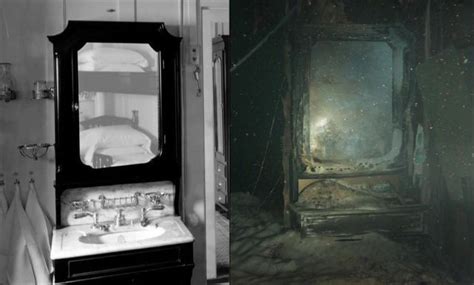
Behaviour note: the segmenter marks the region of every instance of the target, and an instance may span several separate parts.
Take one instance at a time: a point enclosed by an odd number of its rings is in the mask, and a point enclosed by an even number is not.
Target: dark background
[[[290,122],[288,105],[292,82],[287,79],[292,72],[287,55],[291,53],[290,39],[292,34],[298,32],[295,28],[295,22],[300,21],[316,24],[401,24],[414,35],[417,70],[423,70],[429,81],[418,79],[419,110],[413,114],[423,125],[425,130],[427,153],[420,199],[431,207],[426,223],[427,232],[439,249],[455,266],[455,271],[467,272],[474,277],[474,202],[472,184],[474,172],[472,160],[473,146],[472,139],[474,118],[472,114],[473,67],[474,8],[472,0],[363,0],[359,1],[339,0],[291,0],[281,1],[259,0],[231,0],[232,63],[231,82],[231,185],[232,193],[247,192],[259,198],[261,209],[270,211],[275,216],[283,218],[284,193],[288,191],[289,141]],[[468,73],[459,75],[455,65],[443,67],[445,58],[448,62],[453,54],[461,54],[466,58],[464,68]],[[243,63],[239,62],[262,41],[262,45]],[[427,21],[427,9],[430,4],[430,21]],[[422,93],[434,86],[433,93]],[[437,71],[430,75],[430,68]],[[445,81],[446,89],[441,88]],[[456,89],[459,84],[465,87]],[[430,41],[426,42],[427,33]]]
[[[310,23],[397,24],[402,24],[416,37],[416,53],[418,63],[422,63],[427,56],[424,41],[427,0],[366,0],[360,1],[338,0],[305,0],[301,1],[240,0],[231,2],[232,61],[233,69],[231,73],[231,152],[232,161],[231,174],[231,191],[248,192],[259,197],[264,207],[276,210],[276,213],[282,213],[282,193],[286,179],[283,169],[285,120],[283,103],[289,94],[289,85],[285,71],[285,52],[290,52],[288,38],[296,31],[292,30],[294,21],[304,19]],[[430,38],[429,56],[433,56],[452,44],[456,38],[461,38],[460,45],[472,43],[473,26],[472,22],[473,16],[472,1],[454,0],[431,0]],[[242,64],[234,66],[272,31],[267,41]],[[292,9],[297,9],[280,28],[274,31],[276,27]]]

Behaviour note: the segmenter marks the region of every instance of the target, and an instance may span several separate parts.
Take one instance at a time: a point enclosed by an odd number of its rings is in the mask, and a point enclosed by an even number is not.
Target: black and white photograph
[[[230,29],[229,0],[159,0],[0,0],[0,285],[51,284],[229,284],[229,169],[228,116]]]

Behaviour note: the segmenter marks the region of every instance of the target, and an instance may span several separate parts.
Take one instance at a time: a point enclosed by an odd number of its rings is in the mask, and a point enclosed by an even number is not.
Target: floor
[[[358,284],[362,285],[395,284],[457,284],[449,273],[448,266],[436,257],[425,247],[423,242],[411,241],[396,241],[377,233],[370,233],[345,239],[323,236],[308,238],[302,238],[298,232],[284,229],[280,223],[269,213],[259,208],[259,200],[247,194],[237,193],[232,195],[231,246],[231,284],[277,284]]]
[[[216,249],[217,259],[216,257],[218,275],[228,274],[229,268],[229,220],[216,210]]]
[[[215,222],[216,220],[216,254],[217,274],[217,278],[210,280],[208,280],[208,284],[229,284],[229,246],[229,219],[222,214],[218,211],[216,211]]]

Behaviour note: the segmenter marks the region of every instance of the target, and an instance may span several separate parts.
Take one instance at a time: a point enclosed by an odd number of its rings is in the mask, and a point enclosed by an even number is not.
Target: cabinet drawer
[[[226,196],[223,192],[219,191],[216,191],[216,202],[221,204],[226,205],[227,203],[227,194]]]
[[[69,261],[68,268],[68,277],[71,278],[96,275],[119,272],[122,273],[128,271],[140,269],[146,267],[155,267],[169,265],[178,265],[180,260],[180,248],[169,248],[167,249],[155,250],[151,252],[141,252],[139,253],[131,252],[127,254],[123,253],[115,256],[107,256],[99,259],[93,257],[74,260]]]
[[[56,282],[64,282],[83,279],[109,277],[116,275],[120,275],[137,272],[169,268],[188,266],[192,266],[192,244],[183,244],[178,246],[169,246],[128,251],[106,254],[74,258],[54,261]]]
[[[216,176],[216,191],[220,191],[221,192],[225,194],[223,195],[227,195],[227,182],[225,178],[226,177],[220,176]]]
[[[215,164],[216,170],[216,174],[219,175],[224,175],[225,177],[226,165],[220,161],[216,161],[216,166]]]

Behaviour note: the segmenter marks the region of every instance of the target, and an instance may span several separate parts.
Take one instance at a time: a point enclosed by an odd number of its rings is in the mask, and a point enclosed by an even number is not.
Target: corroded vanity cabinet
[[[426,207],[420,204],[419,190],[414,182],[414,146],[421,144],[416,139],[417,118],[413,114],[417,105],[415,96],[413,38],[402,26],[376,25],[312,25],[301,23],[292,38],[292,118],[291,189],[287,208],[293,227],[300,229],[303,235],[329,234],[334,235],[352,235],[372,231],[413,234],[422,232],[422,219]]]
[[[180,65],[179,56],[181,39],[168,33],[163,23],[70,21],[62,33],[48,37],[54,46],[56,133],[56,214],[57,227],[53,234],[52,249],[55,283],[90,284],[190,284],[193,266],[193,238],[181,219],[181,176]]]

